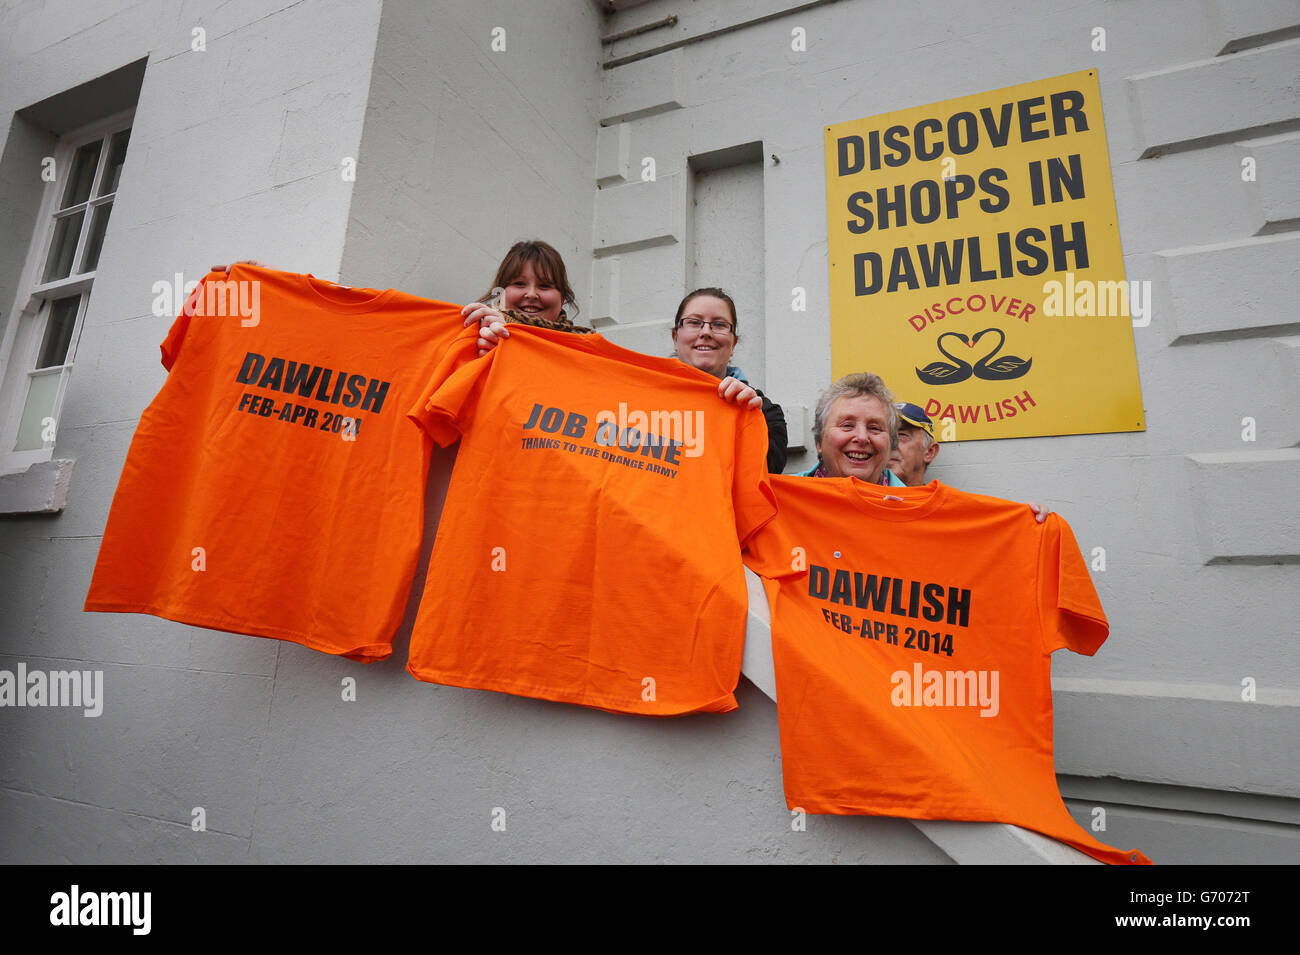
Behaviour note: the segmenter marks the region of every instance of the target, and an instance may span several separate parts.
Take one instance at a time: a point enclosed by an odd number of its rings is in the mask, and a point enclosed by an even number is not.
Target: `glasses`
[[[715,334],[731,334],[733,327],[731,323],[723,320],[717,320],[709,322],[696,318],[686,318],[681,321],[680,327],[688,329],[694,332],[699,332],[707,325]]]

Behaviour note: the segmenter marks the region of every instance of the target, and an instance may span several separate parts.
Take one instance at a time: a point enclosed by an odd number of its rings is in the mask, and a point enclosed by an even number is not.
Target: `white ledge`
[[[0,514],[7,515],[42,514],[57,514],[66,506],[69,486],[74,463],[72,459],[57,459],[32,465],[21,473],[0,476]]]

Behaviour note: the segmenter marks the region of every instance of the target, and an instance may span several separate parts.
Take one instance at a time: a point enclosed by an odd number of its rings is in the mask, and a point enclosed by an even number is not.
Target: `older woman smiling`
[[[891,449],[897,445],[898,418],[892,393],[878,376],[870,373],[855,373],[840,378],[819,398],[814,415],[813,435],[818,455],[818,464],[801,475],[819,477],[855,477],[867,483],[900,487],[905,485],[887,467]]]
[[[854,477],[867,483],[893,487],[906,487],[905,483],[887,467],[890,454],[898,445],[899,416],[892,393],[878,376],[870,373],[856,373],[845,376],[833,383],[819,399],[814,416],[813,434],[818,454],[818,462],[811,470],[800,472],[800,476],[837,478]],[[1027,502],[1037,522],[1042,523],[1051,510],[1034,502]]]

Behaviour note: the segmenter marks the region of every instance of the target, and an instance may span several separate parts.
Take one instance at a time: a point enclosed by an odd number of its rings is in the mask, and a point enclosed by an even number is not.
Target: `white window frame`
[[[53,152],[56,180],[47,184],[11,311],[0,335],[0,475],[19,473],[53,458],[62,409],[97,270],[77,273],[93,224],[93,207],[107,197],[94,194],[106,171],[112,136],[133,126],[135,110],[130,109],[80,128],[62,137]],[[64,363],[43,372],[60,376],[52,412],[56,425],[55,439],[34,450],[13,451],[53,301],[73,295],[81,295]],[[40,282],[52,244],[58,208],[77,150],[91,141],[103,140],[73,258],[70,276],[44,283]],[[117,210],[120,181],[112,194],[113,211]]]

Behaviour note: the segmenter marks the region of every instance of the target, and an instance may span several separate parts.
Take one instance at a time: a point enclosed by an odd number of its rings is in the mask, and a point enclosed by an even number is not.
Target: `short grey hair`
[[[891,450],[897,448],[899,419],[894,396],[880,377],[874,374],[865,372],[846,375],[834,382],[819,398],[814,413],[813,434],[815,445],[820,445],[827,416],[832,404],[841,397],[871,396],[877,398],[885,407],[888,415]]]

